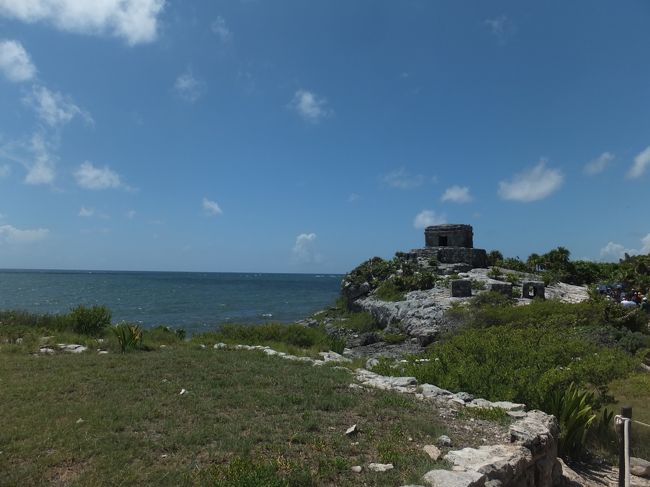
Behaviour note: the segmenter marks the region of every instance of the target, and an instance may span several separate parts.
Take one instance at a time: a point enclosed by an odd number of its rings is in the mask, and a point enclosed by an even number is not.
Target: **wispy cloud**
[[[79,211],[78,216],[83,217],[91,217],[95,214],[95,210],[93,208],[82,206]]]
[[[227,25],[225,20],[222,16],[218,16],[211,24],[211,29],[213,33],[217,35],[222,43],[226,43],[231,41],[233,36],[231,31]]]
[[[190,103],[196,102],[204,94],[206,87],[204,82],[195,76],[189,68],[187,71],[178,76],[174,84],[174,88],[178,95],[184,100]]]
[[[131,220],[134,219],[136,215],[136,211],[134,210],[128,210],[126,213],[126,217]]]
[[[505,44],[510,36],[515,32],[515,26],[511,19],[505,15],[500,15],[493,18],[489,18],[484,21],[484,25],[486,25],[489,30],[497,39],[500,44]]]
[[[44,239],[49,235],[49,230],[40,228],[36,229],[19,229],[11,225],[0,225],[0,243],[24,244],[36,242]]]
[[[17,163],[21,165],[26,169],[27,173],[24,180],[26,184],[38,185],[43,184],[50,184],[54,181],[55,175],[56,156],[52,154],[52,146],[56,145],[50,141],[41,133],[37,132],[31,136],[28,140],[19,140],[9,141],[0,146],[0,157]],[[10,169],[7,169],[7,175]]]
[[[586,164],[583,169],[584,173],[588,175],[595,175],[603,172],[612,161],[614,161],[615,157],[612,153],[608,152],[604,152],[599,156]]]
[[[564,176],[560,170],[556,169],[551,169],[546,167],[546,160],[542,159],[538,164],[533,167],[515,175],[510,181],[500,181],[498,193],[502,199],[521,202],[531,202],[543,199],[559,189],[564,181]]]
[[[443,224],[447,222],[445,214],[439,214],[434,210],[423,210],[416,215],[413,222],[413,226],[418,229],[422,229],[430,226]]]
[[[311,91],[300,89],[295,92],[294,96],[289,105],[293,109],[305,120],[312,123],[317,123],[324,118],[328,117],[333,112],[328,108],[328,104],[326,99],[317,95]]]
[[[650,254],[650,233],[641,239],[641,249],[627,248],[621,244],[610,241],[607,245],[600,249],[600,256],[602,260],[609,261],[616,260],[624,258],[625,254],[631,255]]]
[[[123,39],[130,45],[151,42],[157,38],[158,18],[165,6],[165,0],[104,0],[100,1],[78,0],[0,0],[0,15],[30,23],[41,22],[52,25],[58,29],[69,32],[97,35],[110,35]]]
[[[82,118],[86,123],[93,124],[94,122],[90,114],[75,104],[70,97],[54,92],[43,86],[34,86],[31,93],[23,99],[26,104],[33,108],[39,118],[51,127],[60,127],[65,125],[78,116]]]
[[[217,216],[223,214],[223,212],[217,202],[204,197],[202,201],[202,207],[207,216]]]
[[[2,164],[4,165],[0,165],[0,180],[9,176],[11,172],[11,167],[7,164]]]
[[[32,185],[51,184],[55,178],[55,173],[56,157],[51,154],[50,144],[46,140],[44,136],[40,134],[34,134],[31,139],[29,148],[33,156],[33,160],[27,163],[27,172],[24,183]]]
[[[96,167],[90,162],[86,161],[80,165],[74,173],[75,180],[79,186],[85,189],[94,190],[117,189],[130,189],[122,180],[119,174],[114,171],[107,166],[101,167]]]
[[[630,169],[627,174],[627,178],[633,179],[641,177],[645,172],[648,167],[650,167],[650,146],[649,146],[635,157],[633,166]]]
[[[9,81],[16,82],[22,82],[32,80],[36,74],[36,69],[29,55],[20,42],[12,40],[2,40],[0,43],[0,71]],[[0,11],[1,11],[3,0],[0,0]]]
[[[392,188],[406,190],[415,188],[422,185],[425,179],[423,175],[419,174],[414,175],[409,173],[404,167],[390,172],[382,176],[381,179],[382,183]]]
[[[441,198],[441,201],[445,202],[446,201],[458,203],[467,203],[473,200],[468,187],[463,187],[455,185],[446,189],[444,193]]]
[[[292,252],[295,261],[300,264],[311,264],[320,262],[322,259],[321,255],[317,252],[316,245],[317,235],[314,233],[302,233],[297,236]]]

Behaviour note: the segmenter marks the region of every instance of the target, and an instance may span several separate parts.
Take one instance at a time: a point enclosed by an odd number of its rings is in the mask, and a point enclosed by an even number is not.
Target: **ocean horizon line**
[[[5,272],[19,273],[17,272],[34,273],[81,273],[114,274],[133,274],[140,273],[159,274],[163,273],[168,274],[225,274],[244,275],[248,274],[253,275],[291,275],[314,276],[323,276],[340,277],[345,275],[345,273],[335,272],[271,272],[249,271],[207,271],[185,270],[134,270],[112,269],[74,269],[52,268],[45,268],[41,269],[35,268],[0,268],[0,273]]]

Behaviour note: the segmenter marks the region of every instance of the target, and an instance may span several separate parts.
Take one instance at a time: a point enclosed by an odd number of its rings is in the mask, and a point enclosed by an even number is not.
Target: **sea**
[[[270,322],[288,323],[304,318],[317,311],[332,305],[338,296],[342,275],[330,274],[213,273],[185,272],[62,271],[44,270],[0,270],[0,309],[13,309],[39,313],[64,313],[78,305],[105,305],[111,310],[114,322],[125,321],[139,324],[146,328],[162,325],[185,329],[188,334],[213,330],[224,323],[255,324]]]

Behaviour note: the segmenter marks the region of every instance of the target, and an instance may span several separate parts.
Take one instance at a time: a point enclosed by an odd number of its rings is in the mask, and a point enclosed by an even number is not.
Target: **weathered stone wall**
[[[423,484],[434,487],[550,487],[561,484],[562,468],[557,459],[557,441],[559,437],[559,428],[556,418],[538,410],[524,411],[525,405],[506,402],[491,402],[484,399],[477,399],[466,393],[454,393],[429,384],[418,384],[414,377],[385,377],[363,369],[357,369],[357,378],[362,385],[415,395],[423,399],[443,403],[455,408],[469,407],[486,408],[502,408],[516,420],[509,428],[510,443],[484,446],[450,451],[443,458],[452,464],[452,470],[431,470],[423,476]]]
[[[409,256],[414,259],[421,258],[429,258],[434,257],[439,263],[448,264],[463,263],[468,265],[472,268],[488,268],[487,252],[483,249],[459,247],[429,247],[427,248],[410,250]]]
[[[456,247],[473,248],[473,230],[471,225],[459,224],[444,224],[446,225],[430,226],[425,229],[425,245],[428,247]]]

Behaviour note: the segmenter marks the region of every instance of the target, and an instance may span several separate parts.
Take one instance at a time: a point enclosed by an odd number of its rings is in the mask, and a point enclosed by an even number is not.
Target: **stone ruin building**
[[[425,229],[425,247],[411,250],[407,256],[414,260],[435,258],[439,264],[446,266],[453,266],[452,272],[460,272],[476,268],[488,268],[487,254],[485,250],[474,248],[473,243],[473,230],[471,225],[463,224],[443,224],[445,225],[430,226]]]

